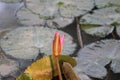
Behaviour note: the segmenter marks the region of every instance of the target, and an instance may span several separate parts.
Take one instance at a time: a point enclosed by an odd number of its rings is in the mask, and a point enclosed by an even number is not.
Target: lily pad
[[[76,44],[72,42],[72,37],[68,35],[68,34],[58,30],[54,29],[45,28],[41,26],[42,27],[37,27],[37,26],[35,27],[21,27],[14,30],[6,34],[0,41],[1,48],[2,48],[7,55],[10,55],[16,58],[27,59],[35,59],[38,55],[39,53],[50,54],[52,53],[52,40],[54,36],[52,35],[56,32],[60,32],[60,34],[65,34],[65,44],[63,50],[63,52],[61,53],[68,55],[68,54],[72,54],[75,50],[76,46]]]
[[[48,26],[53,28],[60,27],[60,28],[66,26],[71,23],[72,23],[74,17],[77,16],[78,16],[85,13],[90,10],[94,7],[93,3],[95,3],[91,0],[67,0],[69,1],[61,0],[48,0],[50,1],[46,0],[26,0],[27,5],[26,10],[20,10],[17,15],[18,15],[19,19],[20,19],[21,23],[29,25],[35,25],[44,24],[44,20],[48,21],[46,22]],[[28,10],[30,11],[25,11]]]
[[[110,66],[112,71],[115,73],[119,73],[120,72],[119,63],[120,65],[119,59],[120,53],[119,55],[120,45],[120,41],[118,40],[101,40],[86,46],[82,49],[80,50],[78,54],[79,54],[77,59],[78,59],[77,61],[79,62],[77,66],[75,68],[77,72],[83,72],[88,75],[92,77],[98,78],[102,78],[106,76],[107,72],[105,68],[105,66],[111,62],[112,62]]]
[[[43,17],[46,16],[44,17],[48,16],[46,17],[50,16],[54,16],[54,15],[57,10],[57,8],[54,4],[54,2],[57,0],[26,0],[27,6],[30,10],[31,9],[34,13],[42,15]]]
[[[15,79],[17,80],[32,80],[32,76],[31,75],[27,73],[24,73],[22,74]]]
[[[71,23],[72,23],[72,22],[74,18],[65,18],[58,16],[54,18],[50,19],[47,19],[47,20],[44,18],[40,17],[40,14],[37,14],[35,13],[31,10],[27,8],[24,7],[17,12],[17,16],[19,19],[21,23],[21,24],[26,25],[35,25],[33,26],[38,25],[43,25],[47,24],[48,27],[55,28],[57,27],[58,28],[64,27]]]
[[[0,75],[3,77],[5,77],[16,71],[18,71],[18,63],[12,60],[8,59],[0,58]]]
[[[25,70],[24,75],[20,75],[17,79],[18,80],[22,80],[23,77],[29,80],[39,80],[37,79],[42,80],[51,80],[53,77],[58,75],[57,72],[56,68],[57,69],[55,62],[54,58],[55,59],[53,56],[46,56],[44,57],[41,59],[40,59],[33,63],[29,66],[27,66],[29,67]],[[76,64],[75,58],[74,60],[73,58],[68,56],[60,55],[59,61],[62,62],[67,62],[71,64],[73,66],[77,65]]]
[[[50,16],[54,16],[58,13],[60,12],[61,15],[65,17],[74,17],[84,13],[88,10],[90,10],[94,5],[93,6],[93,1],[91,0],[66,0],[68,1],[62,0],[48,0],[50,1],[46,0],[26,0],[27,2],[27,7],[33,11],[35,13],[39,14],[43,17],[44,16],[48,16],[46,17]],[[62,5],[60,4],[61,2],[62,4]]]
[[[65,4],[61,6],[60,7],[60,12],[62,16],[67,17],[73,17],[81,15],[92,9],[94,6],[93,4],[95,3],[91,0],[66,0],[68,1],[63,0],[59,0],[57,1],[61,1]]]
[[[17,12],[17,16],[19,19],[21,24],[26,25],[44,25],[45,24],[45,20],[41,19],[40,16],[40,15],[34,13],[30,10],[27,8],[24,7]]]
[[[105,8],[94,11],[94,13],[92,14],[88,14],[82,17],[81,21],[80,22],[84,24],[92,24],[105,25],[109,25],[113,23],[120,23],[120,12],[117,10],[120,10],[119,7],[108,7],[110,8]]]
[[[115,27],[109,26],[105,25],[107,26],[101,26],[88,29],[85,29],[85,32],[91,35],[95,36],[104,37],[111,33],[112,33],[112,32],[114,28]]]
[[[93,80],[91,78],[84,73],[80,72],[76,72],[78,77],[81,79],[79,80]]]
[[[120,6],[120,0],[95,0],[95,2],[99,9],[100,8],[109,7],[116,6]]]
[[[52,20],[47,20],[48,27],[49,26],[53,28],[62,28],[68,25],[73,22],[74,18],[65,18],[61,17],[57,17]]]
[[[116,31],[119,36],[120,36],[120,26],[118,26],[117,28],[116,26]]]

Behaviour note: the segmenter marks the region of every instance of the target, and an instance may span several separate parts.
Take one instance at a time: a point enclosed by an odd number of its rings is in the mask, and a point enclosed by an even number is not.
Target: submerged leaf
[[[56,71],[57,67],[53,56],[47,56],[43,57],[43,58],[36,61],[37,62],[32,63],[32,65],[27,68],[24,73],[26,73],[32,75],[32,79],[33,80],[51,80],[53,77],[59,75],[57,73],[57,69]],[[60,55],[59,58],[60,64],[64,62],[68,62],[69,63],[74,67],[76,64],[76,60],[71,57],[63,55]],[[23,77],[25,76],[25,78],[27,77],[25,75],[22,75],[18,77],[17,80],[24,80]],[[28,77],[27,75],[28,79],[25,80],[31,80],[31,77]]]
[[[63,6],[64,4],[64,2],[58,2],[57,5],[59,6]]]

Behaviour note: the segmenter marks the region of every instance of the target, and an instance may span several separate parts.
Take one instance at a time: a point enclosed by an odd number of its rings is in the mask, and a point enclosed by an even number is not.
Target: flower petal
[[[61,47],[60,40],[60,36],[59,32],[56,32],[54,37],[53,44],[53,53],[56,57],[57,56],[61,53]]]
[[[62,35],[62,37],[60,39],[61,51],[61,53],[63,48],[64,42],[64,35]]]

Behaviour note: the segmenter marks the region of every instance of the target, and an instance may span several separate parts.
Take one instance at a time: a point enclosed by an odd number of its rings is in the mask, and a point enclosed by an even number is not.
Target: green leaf
[[[58,2],[57,5],[59,6],[63,6],[64,4],[64,2]]]
[[[34,62],[29,66],[27,68],[24,73],[26,74],[24,74],[19,76],[16,80],[50,80],[54,77],[58,75],[57,72],[56,68],[57,69],[55,58],[55,57],[51,55],[50,56],[46,56],[40,59],[35,62]],[[61,55],[57,58],[59,58],[60,66],[61,67],[63,62],[66,62],[71,64],[73,68],[77,63],[76,60],[69,56],[65,55]]]
[[[111,25],[117,27],[115,26],[120,26],[120,23],[116,22],[112,22],[114,23],[111,23]]]
[[[32,80],[32,75],[27,73],[23,73],[23,74],[16,78],[16,80]]]
[[[77,65],[77,63],[75,59],[69,56],[65,55],[60,55],[59,58],[59,62],[62,63],[60,62],[64,63],[62,62],[67,62],[71,64],[72,66],[73,67]]]

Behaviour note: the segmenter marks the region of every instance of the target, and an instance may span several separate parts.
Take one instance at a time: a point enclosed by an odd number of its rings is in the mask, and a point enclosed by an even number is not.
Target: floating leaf
[[[75,69],[79,76],[80,71],[81,72],[82,72],[92,77],[98,78],[102,78],[101,79],[105,77],[107,73],[107,71],[105,67],[107,65],[110,63],[112,63],[109,66],[111,70],[115,73],[120,73],[120,57],[119,59],[120,55],[120,40],[108,39],[110,40],[104,40],[98,41],[94,43],[90,44],[86,46],[82,49],[80,50],[78,54],[79,54],[77,60],[79,62],[75,68]]]
[[[62,16],[67,17],[73,17],[81,15],[79,14],[83,14],[85,13],[89,10],[91,10],[94,5],[93,4],[94,2],[90,0],[26,0],[27,4],[27,8],[28,8],[33,12],[36,14],[38,14],[42,17],[52,17],[56,16],[55,14],[60,12]],[[59,4],[59,8],[58,6]],[[59,9],[61,10],[58,10]]]
[[[7,54],[5,55],[9,55],[15,58],[23,59],[27,60],[25,59],[34,59],[38,56],[39,52],[39,48],[40,50],[40,52],[45,54],[50,55],[51,51],[52,53],[52,48],[50,48],[51,43],[54,36],[52,35],[56,32],[60,32],[61,35],[64,34],[66,38],[65,37],[64,47],[62,53],[66,53],[64,54],[67,55],[71,54],[75,51],[76,43],[73,43],[72,38],[70,35],[62,31],[54,29],[46,28],[42,27],[44,26],[38,27],[40,26],[35,26],[33,27],[21,27],[14,30],[6,34],[5,33],[5,37],[1,38],[0,43],[2,50]],[[40,34],[43,33],[45,34]]]
[[[95,2],[98,8],[104,8],[109,7],[118,6],[119,8],[120,4],[120,0],[95,0]]]
[[[29,74],[25,73],[21,75],[15,80],[32,80],[32,76]]]
[[[102,25],[107,25],[105,24],[109,25],[114,23],[118,23],[119,24],[120,23],[120,19],[118,18],[120,18],[119,7],[108,7],[110,8],[105,8],[94,11],[94,13],[92,14],[87,14],[81,18],[80,22],[84,24],[89,24]]]
[[[116,31],[119,36],[120,36],[120,26],[118,26],[117,28],[116,26]]]
[[[74,59],[69,56],[64,55],[60,55],[59,57],[59,61],[62,62],[67,62],[71,64],[73,68],[74,67],[78,64],[77,63],[75,60],[76,59]]]
[[[63,28],[68,25],[72,23],[74,19],[75,18],[64,18],[59,16],[51,20],[47,20],[47,24],[52,28],[57,28],[55,27],[59,28]]]
[[[57,69],[54,58],[53,56],[47,56],[43,57],[43,58],[38,60],[35,62],[30,66],[26,69],[24,73],[26,73],[32,76],[32,80],[51,80],[53,77],[58,75],[57,72],[57,70],[55,69]],[[60,55],[59,58],[60,63],[67,62],[71,64],[73,66],[77,65],[76,64],[75,58],[74,60],[72,57],[71,57],[63,55]],[[27,78],[29,78],[24,80],[31,80],[31,77],[29,77],[23,74],[24,75],[19,76],[16,80],[22,80],[23,77]]]
[[[45,24],[45,20],[38,17],[40,16],[37,14],[32,13],[30,10],[24,7],[22,7],[17,13],[17,15],[16,15],[20,21],[20,23],[24,25],[29,25],[27,26],[32,25],[44,25]]]
[[[0,53],[0,76],[4,77],[8,76],[14,72],[18,71],[19,69],[18,68],[19,64],[15,61],[10,59],[7,59],[3,57],[5,55],[1,55],[4,53]]]
[[[92,28],[86,29],[85,28],[85,32],[91,35],[100,37],[104,37],[110,34],[110,32],[111,34],[114,29],[114,27],[113,26],[109,26],[105,25],[106,26],[100,26]]]

